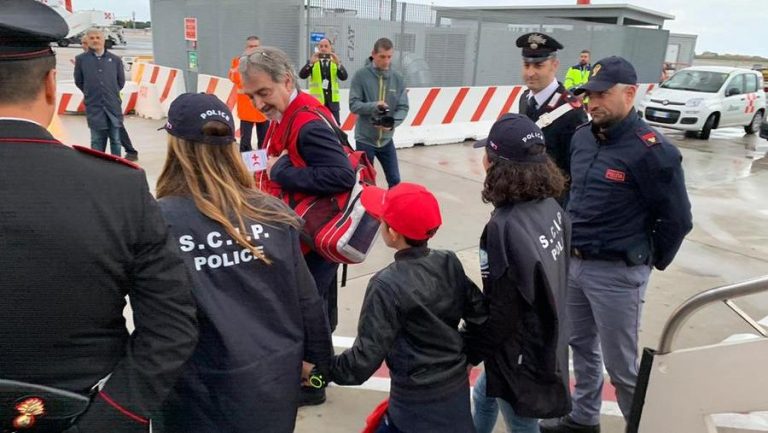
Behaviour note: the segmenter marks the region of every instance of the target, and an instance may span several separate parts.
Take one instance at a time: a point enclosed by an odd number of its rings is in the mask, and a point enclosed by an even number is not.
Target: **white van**
[[[702,67],[683,68],[644,97],[637,105],[640,114],[650,125],[686,131],[686,136],[697,136],[703,139],[708,139],[712,129],[742,126],[747,134],[755,134],[765,116],[766,106],[766,95],[763,89],[763,77],[759,72],[747,69],[728,67]]]

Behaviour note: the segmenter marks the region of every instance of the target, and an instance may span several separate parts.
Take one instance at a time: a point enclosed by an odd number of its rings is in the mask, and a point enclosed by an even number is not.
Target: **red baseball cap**
[[[426,240],[433,236],[442,223],[439,204],[433,194],[421,185],[410,183],[400,183],[389,190],[371,186],[366,187],[362,192],[361,201],[366,210],[376,218],[381,220],[397,232],[412,240]]]

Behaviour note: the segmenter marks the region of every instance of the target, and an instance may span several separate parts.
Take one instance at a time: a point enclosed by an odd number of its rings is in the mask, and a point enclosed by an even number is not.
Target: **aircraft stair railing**
[[[644,348],[631,415],[627,427],[627,433],[717,433],[715,415],[726,413],[747,413],[768,411],[768,330],[734,303],[733,299],[768,291],[768,276],[707,290],[692,297],[676,309],[665,324],[658,349]],[[690,317],[704,307],[721,301],[758,333],[751,338],[698,347],[673,350],[673,344],[682,327]]]

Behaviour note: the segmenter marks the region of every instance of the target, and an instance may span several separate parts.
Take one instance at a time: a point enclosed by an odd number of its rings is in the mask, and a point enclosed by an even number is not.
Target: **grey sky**
[[[768,56],[768,7],[765,0],[636,0],[632,1],[612,0],[592,0],[592,4],[609,4],[626,3],[674,15],[676,20],[667,22],[666,29],[678,33],[698,34],[696,52],[710,51],[714,52]],[[149,20],[149,0],[72,0],[76,10],[89,9],[106,10],[116,13],[119,18],[128,19],[135,10],[137,20]],[[536,4],[540,5],[575,4],[575,0],[436,0],[415,0],[414,3],[431,3],[444,6],[503,5],[525,5]]]

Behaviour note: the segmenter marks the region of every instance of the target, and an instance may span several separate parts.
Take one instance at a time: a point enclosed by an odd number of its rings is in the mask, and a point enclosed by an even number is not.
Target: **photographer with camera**
[[[404,78],[390,68],[394,49],[392,41],[386,38],[380,38],[375,42],[371,57],[366,61],[366,66],[356,72],[352,80],[349,97],[350,111],[358,115],[355,130],[356,149],[365,151],[371,163],[378,157],[384,171],[388,185],[391,188],[400,182],[398,163],[393,138],[394,129],[406,118],[409,108]]]
[[[316,98],[332,112],[337,124],[341,125],[339,113],[339,80],[344,81],[348,78],[348,74],[345,68],[343,67],[339,58],[333,51],[331,43],[328,39],[322,39],[317,46],[317,50],[312,56],[304,67],[300,70],[298,75],[302,79],[310,78],[308,84],[309,93]]]

